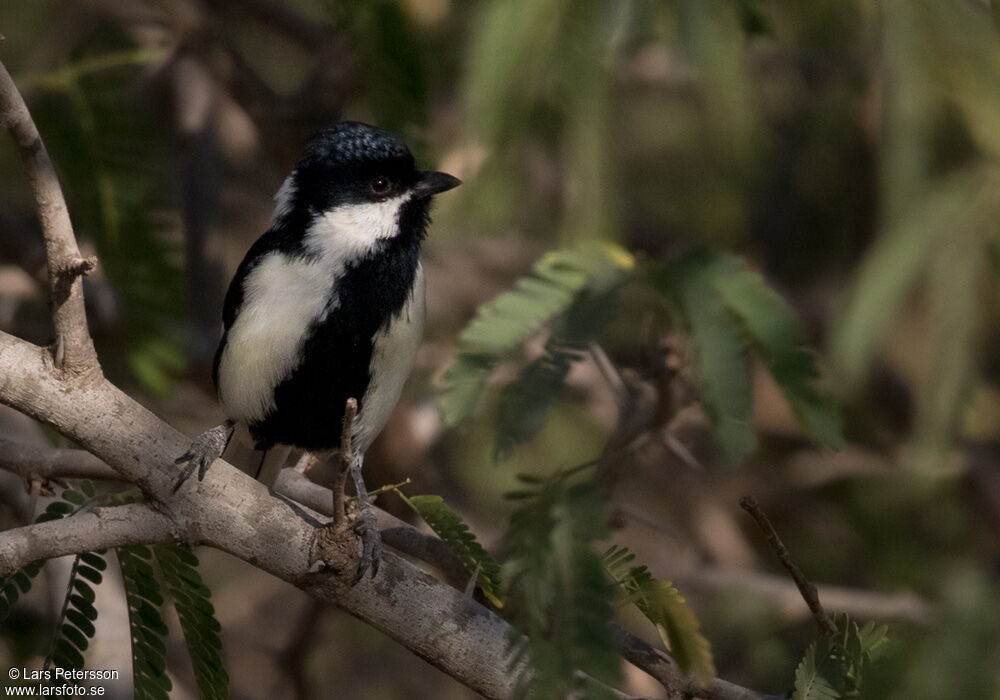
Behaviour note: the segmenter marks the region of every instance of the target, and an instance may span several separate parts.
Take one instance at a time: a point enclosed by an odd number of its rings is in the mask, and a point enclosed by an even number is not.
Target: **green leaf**
[[[737,462],[756,447],[756,440],[752,427],[752,385],[747,346],[742,331],[735,318],[725,307],[713,284],[721,259],[706,251],[699,250],[687,255],[659,270],[654,270],[653,283],[675,301],[691,340],[695,370],[701,390],[702,402],[711,422],[715,438],[723,452],[730,460]]]
[[[875,659],[879,650],[887,643],[886,627],[870,623],[862,628],[845,614],[835,616],[836,632],[822,637],[809,646],[795,673],[795,700],[836,700],[859,697],[862,689],[862,681],[867,669]]]
[[[507,454],[512,446],[533,437],[542,425],[549,407],[561,391],[571,364],[610,318],[615,291],[629,276],[634,266],[634,258],[619,247],[601,243],[591,243],[574,248],[549,252],[534,264],[532,276],[519,279],[510,290],[481,306],[473,319],[460,335],[456,359],[443,378],[444,389],[438,405],[447,424],[454,425],[472,414],[483,400],[490,375],[498,364],[517,358],[527,341],[547,329],[551,332],[543,355],[529,365],[501,393],[500,424],[498,428],[497,453]]]
[[[794,700],[840,700],[842,694],[831,684],[826,675],[831,672],[829,658],[820,656],[822,652],[818,649],[820,642],[814,642],[808,648],[795,673],[795,687]]]
[[[734,258],[730,258],[713,278],[714,287],[721,296],[726,308],[737,317],[747,332],[757,352],[784,392],[807,434],[816,441],[829,448],[839,448],[843,443],[838,408],[832,399],[817,388],[819,377],[815,354],[808,349],[806,336],[794,311],[776,292],[769,287],[761,276],[751,271]]]
[[[419,495],[408,497],[397,491],[401,497],[431,528],[452,550],[460,560],[470,575],[478,571],[476,585],[496,608],[502,608],[504,604],[501,594],[500,566],[476,539],[460,516],[449,507],[439,495]]]
[[[79,492],[68,489],[64,489],[60,496],[66,501],[75,505],[81,505],[85,503],[86,499],[85,495]]]
[[[82,553],[75,557],[67,584],[63,604],[52,642],[51,650],[44,664],[44,668],[48,669],[56,665],[61,667],[78,669],[83,668],[85,660],[82,654],[89,646],[89,640],[93,638],[96,632],[95,622],[98,615],[97,609],[93,606],[94,594],[93,590],[83,579],[96,574],[97,580],[93,583],[99,583],[101,578],[97,569],[106,569],[107,563],[101,555],[94,553]],[[88,592],[89,596],[78,594],[80,590]]]
[[[860,383],[870,367],[875,347],[907,293],[913,288],[937,252],[948,249],[953,233],[977,227],[977,218],[981,213],[980,198],[984,196],[984,183],[991,182],[990,172],[979,165],[949,173],[927,187],[926,194],[893,221],[875,242],[862,264],[844,313],[835,330],[832,341],[832,354],[845,378],[853,384]]]
[[[701,633],[699,622],[685,600],[671,583],[654,578],[645,566],[633,566],[634,555],[627,549],[613,546],[604,555],[602,562],[608,574],[625,593],[627,601],[633,603],[656,627],[662,639],[683,672],[689,675],[703,687],[713,680],[716,672],[709,642]]]
[[[0,579],[0,623],[5,619],[20,595],[25,594],[30,590],[33,579],[41,572],[43,561],[35,561]],[[47,506],[45,511],[36,518],[36,522],[43,522],[55,520],[74,514],[82,507],[88,504],[93,494],[92,485],[88,482],[81,482],[82,490],[90,489],[90,493],[86,499],[78,491],[68,488],[59,493],[60,499],[54,500]],[[90,595],[90,602],[93,602],[93,591],[75,575],[71,575],[67,588],[67,599],[74,589],[83,586]],[[98,555],[85,554],[75,560],[73,570],[74,574],[82,557],[94,557],[90,560],[94,566],[103,561]]]
[[[604,502],[591,484],[568,485],[563,479],[553,479],[527,495],[512,514],[504,545],[511,554],[503,569],[507,595],[504,602],[512,620],[525,637],[512,639],[508,668],[519,676],[513,696],[552,699],[569,697],[608,698],[606,690],[590,683],[582,684],[576,670],[583,669],[603,683],[614,684],[620,675],[620,659],[608,626],[613,616],[612,589],[608,586],[600,558],[593,552],[592,543],[605,535]]]
[[[153,698],[167,698],[167,693],[171,688],[170,680],[165,674],[164,644],[152,645],[142,641],[152,636],[161,640],[168,631],[158,611],[143,599],[139,591],[140,586],[156,585],[154,578],[149,578],[144,571],[150,567],[142,560],[150,558],[149,548],[138,546],[120,547],[116,550],[124,585],[129,622],[132,656],[134,695],[138,699]]]
[[[730,459],[737,461],[754,449],[756,441],[752,427],[752,376],[749,362],[751,349],[756,351],[783,391],[806,433],[813,439],[827,447],[836,448],[843,443],[838,409],[831,397],[818,387],[820,376],[814,353],[807,348],[805,333],[794,312],[780,296],[769,288],[761,276],[749,270],[743,261],[734,256],[698,249],[662,267],[653,267],[650,281],[673,301],[690,336],[696,373],[702,393],[702,401],[711,420],[717,442]]]
[[[201,576],[197,572],[198,559],[190,549],[176,544],[158,544],[153,546],[153,552],[162,572],[174,602],[199,690],[202,698],[225,700],[229,695],[229,677],[222,664],[220,654],[222,646],[218,633],[222,628],[216,619],[208,588],[203,585]]]

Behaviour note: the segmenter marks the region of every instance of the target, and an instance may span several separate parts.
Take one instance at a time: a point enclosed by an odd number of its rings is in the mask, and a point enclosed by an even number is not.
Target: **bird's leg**
[[[264,452],[260,462],[258,468],[255,478],[266,486],[269,490],[273,490],[274,484],[289,455],[291,448],[283,445],[278,445]]]
[[[354,518],[352,529],[360,538],[362,545],[362,554],[354,581],[356,584],[370,568],[373,579],[377,573],[380,563],[382,544],[375,514],[362,475],[363,454],[356,454],[350,469],[356,488],[359,508]]]
[[[235,429],[233,421],[228,420],[222,424],[208,430],[196,437],[186,452],[175,460],[176,465],[184,465],[181,473],[175,482],[172,492],[176,493],[197,468],[199,481],[203,479],[210,465],[224,453],[232,438]]]

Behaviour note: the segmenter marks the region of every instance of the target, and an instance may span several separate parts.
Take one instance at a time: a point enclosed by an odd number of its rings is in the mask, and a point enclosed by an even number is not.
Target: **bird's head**
[[[432,196],[458,186],[461,180],[445,173],[419,170],[407,146],[392,134],[376,127],[356,122],[340,122],[320,132],[310,142],[303,157],[276,196],[275,224],[300,229],[307,239],[326,248],[330,246],[346,247],[344,253],[359,253],[398,236],[412,237],[419,243],[427,224],[429,204]]]

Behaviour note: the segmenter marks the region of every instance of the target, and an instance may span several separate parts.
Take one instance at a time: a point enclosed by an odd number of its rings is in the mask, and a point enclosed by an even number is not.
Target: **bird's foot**
[[[208,430],[196,437],[186,452],[175,460],[175,464],[184,466],[174,485],[172,492],[176,493],[197,468],[199,482],[203,479],[210,465],[223,454],[232,437],[234,429],[232,422],[227,422]]]
[[[374,511],[370,504],[364,504],[356,514],[351,527],[352,531],[359,537],[362,545],[362,552],[358,567],[353,583],[359,582],[370,569],[372,579],[377,574],[380,562],[382,548],[381,537]]]

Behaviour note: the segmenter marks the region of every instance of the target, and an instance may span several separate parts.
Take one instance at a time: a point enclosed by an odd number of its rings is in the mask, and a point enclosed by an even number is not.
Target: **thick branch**
[[[24,102],[5,67],[0,62],[0,126],[8,130],[15,142],[33,190],[46,247],[50,294],[56,338],[56,366],[79,375],[99,370],[96,353],[87,327],[81,277],[92,269],[95,263],[92,259],[83,259],[77,246],[65,201],[53,166],[36,127]]]
[[[669,689],[715,700],[765,700],[772,698],[718,679],[706,689],[700,689],[682,674],[668,654],[616,625],[613,631],[623,658],[650,675]],[[122,478],[119,474],[92,455],[82,450],[31,447],[0,439],[0,466],[20,474],[46,478],[87,475],[93,478]],[[469,576],[464,567],[447,545],[437,537],[426,535],[407,523],[384,511],[376,509],[384,543],[396,550],[430,564],[441,570],[450,585],[459,588]],[[329,489],[311,481],[303,474],[291,468],[282,471],[274,487],[276,492],[319,514],[331,516],[333,512]],[[84,540],[78,550],[68,545],[46,556],[55,556],[98,548],[94,543]],[[136,540],[116,541],[112,538],[103,542],[103,546],[108,547],[132,543]],[[32,552],[13,562],[16,567],[38,557]],[[4,553],[6,532],[0,538],[0,562],[8,561]],[[185,533],[176,532],[175,539],[189,539]],[[121,533],[126,536],[135,534],[123,528]],[[161,514],[151,511],[157,518],[164,518]],[[795,600],[801,600],[795,592]]]
[[[146,544],[176,540],[181,533],[171,519],[146,504],[129,504],[120,506],[99,508],[59,520],[38,523],[5,531],[0,536],[0,576],[4,576],[33,561],[131,544]]]
[[[172,460],[186,449],[190,441],[105,380],[65,382],[53,377],[43,349],[0,333],[0,401],[50,425],[106,461],[126,479],[163,504],[190,542],[215,546],[344,609],[383,632],[472,689],[489,698],[508,698],[514,683],[506,665],[508,624],[475,602],[389,551],[384,553],[378,577],[349,585],[357,565],[357,542],[350,532],[337,543],[336,551],[325,550],[323,559],[332,565],[328,570],[316,571],[317,527],[285,501],[271,497],[265,487],[220,459],[209,471],[203,483],[192,482],[172,497],[170,488],[177,473]]]
[[[118,479],[122,477],[99,458],[83,450],[35,446],[0,438],[0,468],[10,471],[29,481],[37,479],[44,481],[54,479]]]
[[[469,573],[450,547],[438,537],[424,534],[404,521],[385,511],[374,507],[383,543],[402,553],[429,564],[438,569],[450,585],[459,589],[468,581]],[[304,474],[292,469],[284,469],[275,484],[275,491],[323,515],[332,516],[334,512],[331,502],[331,490],[309,480]]]

